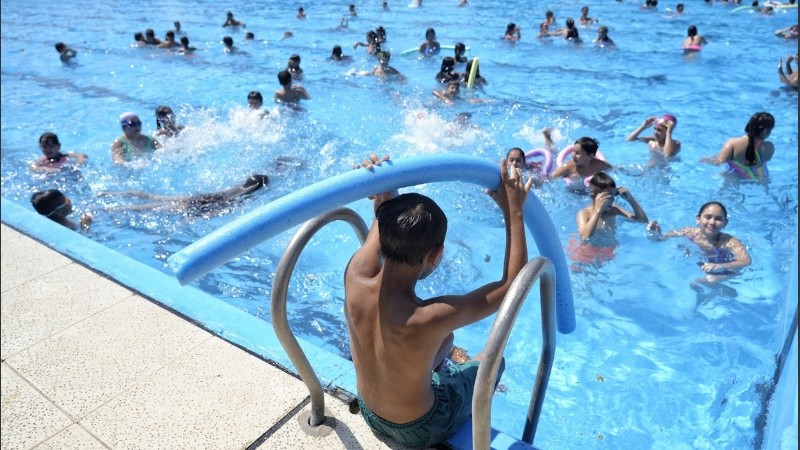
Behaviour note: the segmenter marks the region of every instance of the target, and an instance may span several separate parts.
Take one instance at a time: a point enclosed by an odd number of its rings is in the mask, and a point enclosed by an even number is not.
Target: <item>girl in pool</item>
[[[131,112],[127,112],[119,115],[120,124],[124,133],[114,141],[112,145],[112,159],[114,163],[120,164],[154,152],[157,149],[161,147],[160,143],[152,137],[142,134],[141,131],[142,123],[137,115]]]
[[[572,149],[572,159],[560,166],[552,173],[551,178],[563,178],[567,179],[569,189],[578,192],[584,192],[591,178],[597,173],[611,169],[611,165],[605,161],[595,157],[598,150],[598,141],[589,137],[583,137],[574,142]]]
[[[612,178],[603,172],[599,172],[591,178],[589,185],[589,193],[592,203],[587,207],[580,210],[576,216],[576,220],[581,241],[570,239],[568,246],[568,253],[573,261],[581,263],[602,263],[613,259],[617,243],[615,234],[616,230],[616,217],[620,216],[643,224],[648,222],[647,215],[627,188],[621,187],[617,188],[616,184]],[[617,197],[621,197],[628,202],[633,211],[629,211],[614,202]]]
[[[701,51],[701,46],[707,43],[706,39],[701,35],[698,34],[698,31],[696,26],[693,25],[688,28],[687,32],[687,36],[683,42],[683,48],[685,53],[696,52]]]
[[[673,237],[686,237],[701,248],[705,254],[706,260],[698,263],[701,269],[707,274],[705,280],[715,282],[729,278],[743,268],[751,264],[751,258],[741,241],[731,235],[721,232],[728,223],[727,210],[721,203],[713,201],[705,204],[701,207],[696,218],[697,227],[687,227],[662,234],[660,226],[655,220],[646,226],[653,238],[660,241]]]
[[[661,118],[649,117],[635,130],[626,138],[626,141],[637,141],[646,143],[651,151],[662,155],[665,157],[672,157],[677,155],[681,148],[680,141],[674,140],[672,137],[673,128],[677,125],[677,119],[672,114],[665,114]],[[645,129],[654,125],[654,135],[646,137],[639,137],[639,134]]]
[[[40,137],[39,142],[39,146],[44,156],[31,163],[29,167],[31,171],[57,171],[66,165],[71,164],[76,165],[84,163],[87,158],[86,154],[70,152],[65,154],[61,152],[61,145],[56,134],[49,132],[45,132]]]
[[[766,163],[771,159],[774,153],[774,146],[772,142],[766,141],[775,125],[774,117],[769,112],[756,112],[750,119],[745,128],[746,135],[728,139],[716,157],[706,157],[700,161],[717,165],[727,164],[729,173],[734,174],[746,179],[763,180],[768,174]]]

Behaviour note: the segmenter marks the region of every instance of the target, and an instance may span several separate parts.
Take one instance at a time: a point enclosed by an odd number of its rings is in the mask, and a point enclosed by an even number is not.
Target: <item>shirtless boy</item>
[[[300,100],[306,99],[310,99],[310,96],[304,87],[292,84],[292,76],[286,69],[278,73],[278,80],[283,89],[281,89],[276,91],[274,97],[276,102],[283,103],[296,104],[300,102]]]
[[[454,330],[482,319],[496,312],[512,282],[527,261],[527,249],[523,218],[523,206],[532,182],[523,183],[516,167],[509,171],[504,159],[500,168],[501,182],[497,192],[490,193],[502,210],[506,225],[505,263],[502,278],[463,295],[447,295],[422,301],[415,295],[416,282],[430,275],[442,260],[447,220],[441,209],[429,198],[413,193],[398,196],[396,192],[379,193],[373,197],[376,216],[366,240],[350,261],[345,274],[345,311],[349,332],[351,352],[356,372],[359,404],[362,415],[376,434],[389,437],[406,446],[423,447],[442,442],[452,435],[470,416],[474,382],[481,357],[436,371],[452,348]],[[373,154],[363,164],[368,170],[384,161]]]

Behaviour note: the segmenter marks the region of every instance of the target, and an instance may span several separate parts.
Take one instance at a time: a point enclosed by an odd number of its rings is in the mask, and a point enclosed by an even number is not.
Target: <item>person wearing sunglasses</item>
[[[153,153],[156,149],[161,148],[160,142],[151,137],[141,133],[142,122],[135,113],[129,112],[119,115],[120,124],[122,128],[123,134],[115,140],[112,146],[112,159],[114,163],[119,164],[131,161],[145,155]]]

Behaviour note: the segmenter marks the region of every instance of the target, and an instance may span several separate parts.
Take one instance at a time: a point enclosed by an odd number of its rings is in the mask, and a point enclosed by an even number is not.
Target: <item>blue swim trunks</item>
[[[384,419],[378,416],[369,409],[360,396],[357,397],[362,416],[376,434],[391,438],[407,447],[424,447],[443,442],[458,430],[470,416],[475,380],[477,376],[479,362],[474,360],[461,364],[453,364],[432,374],[432,385],[435,396],[434,404],[428,412],[420,418],[406,424],[397,424]]]

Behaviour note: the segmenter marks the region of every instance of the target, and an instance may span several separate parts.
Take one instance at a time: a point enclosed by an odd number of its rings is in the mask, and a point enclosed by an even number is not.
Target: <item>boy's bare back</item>
[[[452,332],[456,329],[484,318],[495,312],[514,278],[528,260],[522,212],[526,195],[532,183],[523,184],[516,168],[509,176],[504,159],[501,165],[502,182],[497,192],[491,194],[501,208],[507,224],[505,262],[502,278],[463,295],[442,296],[421,302],[415,293],[416,282],[430,274],[442,260],[443,244],[432,248],[419,265],[402,264],[383,258],[377,220],[373,224],[365,243],[354,255],[347,268],[345,276],[345,313],[349,329],[351,352],[356,371],[359,396],[373,413],[396,424],[405,424],[420,418],[431,410],[435,397],[432,385],[432,372],[452,345]],[[383,203],[395,198],[394,192],[374,196],[376,212]],[[364,167],[382,163],[373,153],[370,160],[364,162]]]

